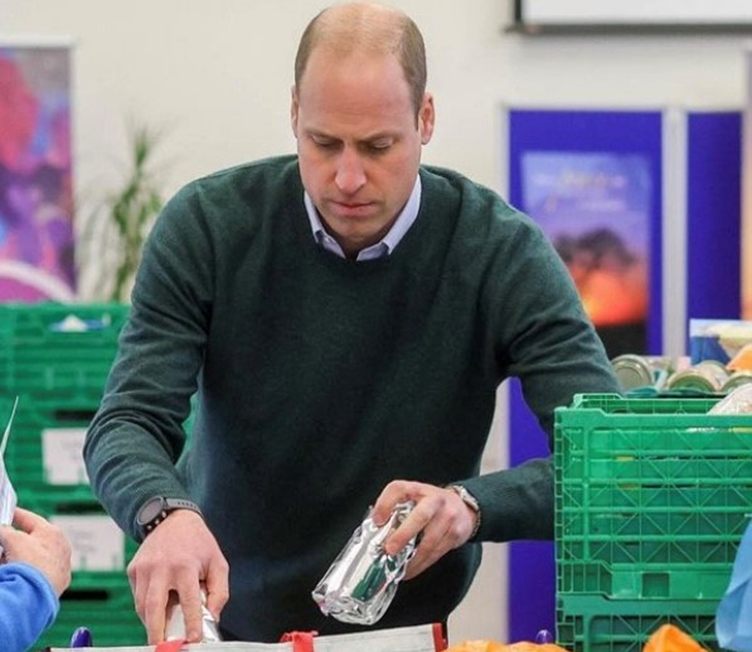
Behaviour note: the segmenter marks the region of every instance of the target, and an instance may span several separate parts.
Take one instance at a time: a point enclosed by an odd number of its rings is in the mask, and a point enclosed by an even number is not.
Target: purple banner
[[[73,297],[75,285],[70,110],[70,53],[66,47],[0,46],[0,301],[32,302],[46,300],[67,300]]]

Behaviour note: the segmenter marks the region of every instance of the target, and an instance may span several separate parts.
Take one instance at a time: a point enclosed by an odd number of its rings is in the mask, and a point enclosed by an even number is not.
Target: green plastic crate
[[[5,455],[5,463],[10,478],[19,491],[52,492],[61,500],[67,496],[71,499],[91,500],[92,496],[81,455],[85,433],[100,403],[100,390],[60,390],[45,396],[20,395]],[[7,422],[15,397],[0,392],[0,413],[3,422]]]
[[[554,459],[555,475],[557,590],[559,642],[583,652],[631,652],[636,633],[643,641],[660,618],[670,615],[681,621],[687,632],[704,642],[717,604],[727,588],[738,544],[748,523],[752,500],[752,416],[723,416],[706,414],[718,399],[682,398],[629,398],[598,394],[577,396],[571,407],[556,410]]]
[[[66,304],[41,302],[36,304],[3,304],[0,308],[0,386],[7,392],[34,394],[52,389],[77,387],[102,388],[117,351],[119,334],[129,314],[129,307],[124,304]]]
[[[734,417],[705,414],[716,401],[699,399],[626,399],[616,396],[588,395],[577,397],[572,407],[556,411],[555,452],[557,587],[559,594],[601,594],[612,599],[720,599],[725,590],[738,543],[746,526],[752,500],[752,416]]]
[[[73,586],[61,596],[61,607],[55,623],[35,644],[32,649],[42,649],[46,646],[68,648],[72,632],[79,627],[86,626],[91,630],[95,647],[142,645],[146,643],[145,631],[135,610],[131,591],[126,580],[125,584],[104,583],[98,588],[90,587],[79,589]]]
[[[74,568],[70,586],[61,597],[59,614],[54,624],[39,640],[32,649],[41,649],[47,646],[67,648],[72,632],[80,626],[87,626],[92,630],[96,647],[111,646],[140,645],[146,642],[144,630],[134,608],[132,594],[126,571],[127,565],[136,553],[138,545],[119,531],[113,534],[118,537],[115,544],[122,546],[122,567],[103,570],[83,570]],[[107,517],[101,505],[92,503],[85,504],[67,502],[59,503],[47,496],[24,499],[19,494],[19,502],[61,526],[59,519],[77,515]],[[81,536],[73,537],[67,531],[73,551],[74,565],[80,560]],[[92,552],[101,557],[103,547],[100,540],[89,540],[88,545]],[[82,547],[88,546],[85,540]]]
[[[104,509],[101,504],[93,499],[86,502],[65,500],[57,500],[48,493],[40,494],[25,492],[18,495],[20,505],[37,513],[51,521],[64,531],[70,542],[72,550],[73,579],[72,587],[78,589],[99,588],[103,585],[119,587],[128,585],[126,570],[138,549],[138,544],[124,533]]]
[[[557,605],[557,644],[569,650],[580,652],[641,652],[650,635],[666,624],[672,624],[688,634],[707,650],[718,650],[714,628],[714,616],[717,603],[709,600],[669,601],[611,601],[598,595],[581,595],[559,598]]]

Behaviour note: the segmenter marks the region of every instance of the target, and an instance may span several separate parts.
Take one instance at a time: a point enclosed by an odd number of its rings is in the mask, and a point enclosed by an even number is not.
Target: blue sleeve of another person
[[[9,563],[0,565],[0,637],[3,652],[26,652],[38,639],[41,635],[54,621],[59,609],[59,600],[51,584],[43,574],[30,565],[23,563]]]

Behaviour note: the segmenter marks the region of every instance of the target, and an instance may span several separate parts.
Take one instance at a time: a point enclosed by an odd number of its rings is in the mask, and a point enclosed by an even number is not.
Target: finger
[[[48,524],[48,521],[39,515],[28,510],[18,507],[16,507],[13,520],[13,525],[27,533],[31,533],[36,529],[44,526]]]
[[[200,586],[192,579],[188,576],[183,576],[180,581],[177,587],[178,599],[182,608],[185,625],[186,638],[187,642],[200,642],[203,637],[202,614],[201,603]]]
[[[207,608],[216,622],[219,622],[221,613],[229,598],[229,586],[228,577],[229,573],[227,564],[214,563],[212,566],[205,581],[206,603]]]
[[[153,576],[149,579],[148,587],[144,592],[139,614],[146,629],[149,644],[155,644],[164,641],[166,620],[166,613],[169,597],[169,590],[165,582],[160,578]]]
[[[408,563],[404,578],[405,580],[409,580],[419,575],[438,561],[449,549],[443,549],[433,548],[428,551],[422,552],[420,555],[417,551],[414,558]]]
[[[451,530],[449,522],[445,519],[435,519],[424,531],[422,538],[412,559],[408,564],[404,579],[408,580],[414,578],[435,563],[447,552],[453,548],[451,541]]]
[[[445,517],[443,510],[446,503],[446,497],[443,491],[431,486],[417,483],[411,483],[417,486],[417,491],[412,492],[412,500],[418,500],[415,506],[400,525],[387,539],[385,547],[388,554],[397,554],[412,539],[422,533],[425,537],[425,529],[431,525],[434,519]],[[443,532],[446,526],[442,525],[439,529]]]
[[[149,585],[148,574],[142,574],[140,564],[139,566],[140,556],[138,552],[132,561],[127,565],[126,573],[130,584],[133,597],[135,609],[145,628],[146,626],[146,608],[145,603]]]
[[[4,555],[10,558],[15,552],[19,539],[27,535],[19,531],[15,530],[10,526],[0,526],[0,545],[2,546]]]
[[[387,538],[385,542],[385,550],[387,554],[394,555],[398,554],[409,542],[420,534],[429,524],[436,513],[436,509],[431,501],[424,499],[411,511],[405,519]]]
[[[422,495],[421,489],[424,485],[419,483],[401,480],[397,480],[391,482],[384,488],[374,504],[371,514],[371,516],[377,525],[383,525],[389,518],[397,504],[411,500],[419,501]]]

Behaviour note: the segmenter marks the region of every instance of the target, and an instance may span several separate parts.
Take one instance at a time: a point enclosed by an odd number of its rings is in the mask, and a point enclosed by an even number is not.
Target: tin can
[[[642,356],[634,354],[623,354],[612,359],[611,363],[619,384],[624,391],[640,387],[650,386],[654,384],[654,378],[653,369],[650,363]]]
[[[168,615],[164,639],[167,641],[178,640],[184,640],[186,636],[185,624],[182,606],[178,603],[173,606],[168,611]],[[201,594],[202,608],[202,636],[201,643],[218,642],[222,641],[216,622],[211,614],[205,606],[206,596],[202,590]]]
[[[714,377],[720,389],[727,380],[730,374],[724,363],[714,359],[708,359],[699,362],[692,366],[693,368],[707,373]]]
[[[727,379],[721,389],[722,392],[729,393],[738,387],[752,382],[752,371],[746,370],[740,370],[731,374]]]
[[[713,394],[721,391],[723,381],[719,375],[714,370],[707,366],[696,365],[675,374],[667,379],[667,388],[670,390],[692,390],[709,394]]]
[[[405,572],[407,564],[414,555],[417,543],[415,537],[397,555],[388,555],[384,549],[384,543],[389,534],[401,524],[414,507],[414,502],[410,501],[396,506],[388,521],[383,526],[377,526],[369,514],[356,529],[348,542],[312,593],[312,597],[324,614],[332,616],[342,622],[366,625],[374,624],[382,617],[395,595],[397,587]]]

